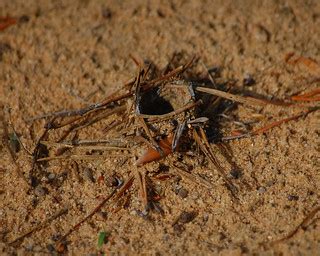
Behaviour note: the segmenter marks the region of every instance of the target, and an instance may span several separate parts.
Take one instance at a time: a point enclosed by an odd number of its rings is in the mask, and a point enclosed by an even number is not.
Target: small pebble
[[[266,185],[268,187],[270,187],[274,185],[275,183],[275,181],[271,180],[267,182]]]
[[[25,23],[29,22],[30,18],[30,17],[26,15],[22,15],[19,19],[20,24],[21,23]]]
[[[121,182],[120,181],[114,174],[113,176],[111,176],[107,177],[106,182],[107,186],[111,187],[115,187],[119,186]]]
[[[50,180],[50,181],[54,179],[55,179],[56,175],[54,173],[50,173],[48,176],[48,180]]]
[[[203,221],[206,222],[209,220],[209,214],[205,213],[204,213],[203,217]]]
[[[188,191],[186,189],[182,188],[177,191],[178,193],[177,192],[178,196],[180,196],[182,198],[186,198],[188,195]]]
[[[32,197],[31,203],[33,207],[36,207],[39,202],[39,201],[35,196],[33,199]]]
[[[55,250],[55,249],[54,245],[50,244],[49,243],[46,247],[49,252],[54,252]]]
[[[61,235],[58,233],[56,233],[52,235],[51,238],[52,241],[56,242],[61,239]]]
[[[243,85],[246,86],[253,86],[256,82],[252,76],[247,74],[247,76],[246,74],[243,80]]]
[[[11,133],[10,135],[9,133],[9,143],[10,147],[14,153],[18,153],[20,150],[20,143],[18,138],[16,134],[15,133]]]
[[[178,219],[179,222],[182,223],[188,223],[192,221],[196,216],[197,214],[194,212],[185,212],[185,211],[181,213]]]
[[[262,194],[266,192],[266,188],[262,186],[258,188],[258,192]]]
[[[99,216],[103,219],[106,220],[108,216],[107,212],[102,212],[100,211],[96,214]]]
[[[240,170],[236,169],[232,169],[230,172],[230,175],[235,179],[239,179],[240,178],[242,174]]]
[[[46,189],[40,186],[37,186],[34,191],[36,196],[40,197],[45,196],[47,192]]]
[[[106,181],[106,182],[109,187],[113,187],[117,186],[118,183],[116,178],[112,176],[111,176],[107,178]]]
[[[105,7],[105,8],[102,9],[101,14],[102,12],[102,17],[106,19],[110,19],[112,17],[112,13],[110,9]]]
[[[261,25],[258,25],[254,27],[254,31],[253,32],[255,39],[261,42],[266,43],[270,41],[270,38],[271,36],[269,32],[265,27]]]
[[[185,231],[185,227],[181,224],[180,224],[177,223],[173,225],[173,228],[174,232],[179,233],[183,233],[181,232]]]
[[[28,245],[25,246],[25,247],[27,251],[32,251],[34,246],[30,244]]]
[[[291,201],[298,201],[299,200],[299,196],[295,195],[288,195],[288,200]]]
[[[93,172],[91,168],[86,167],[86,169],[85,167],[83,173],[85,180],[92,182],[96,181],[95,180],[93,176]]]
[[[2,61],[3,55],[5,53],[13,49],[12,48],[8,43],[1,43],[0,41],[0,61]]]

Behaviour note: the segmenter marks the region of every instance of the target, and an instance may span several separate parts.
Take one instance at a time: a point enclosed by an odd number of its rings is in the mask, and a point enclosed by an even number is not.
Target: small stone
[[[298,201],[299,200],[299,196],[295,195],[288,195],[288,200],[291,201]]]
[[[186,198],[188,195],[188,191],[186,189],[182,188],[180,189],[179,189],[177,194],[182,198]]]
[[[270,187],[274,185],[275,183],[275,181],[271,180],[267,182],[266,185],[268,187]]]
[[[243,85],[246,86],[253,86],[256,82],[252,76],[248,74],[246,74],[243,80]]]
[[[4,54],[5,53],[12,50],[12,47],[7,43],[1,43],[0,41],[0,60],[1,62]]]
[[[50,181],[54,179],[55,179],[56,175],[54,173],[50,173],[48,176],[48,180]]]
[[[232,169],[230,172],[230,175],[235,179],[239,179],[240,178],[242,174],[240,170],[236,169]]]
[[[116,187],[120,185],[121,183],[119,179],[114,175],[113,176],[109,176],[106,180],[106,184],[110,187]]]
[[[61,238],[62,237],[61,234],[55,233],[57,234],[53,234],[51,237],[51,240],[55,242],[59,241]]]
[[[261,25],[258,25],[254,27],[254,32],[253,32],[255,39],[261,42],[266,43],[270,41],[271,34],[269,32],[265,27]]]
[[[179,234],[183,232],[184,230],[185,232],[185,227],[181,224],[174,224],[173,227],[174,231]]]
[[[208,213],[204,213],[203,216],[203,221],[206,222],[209,220],[209,214]]]
[[[91,168],[85,167],[83,173],[84,177],[87,181],[94,182],[95,180],[93,176],[93,173]]]
[[[227,237],[223,232],[219,232],[219,240],[221,241],[226,239]]]
[[[46,189],[44,187],[38,186],[37,186],[34,191],[36,196],[41,197],[46,195],[47,193]]]
[[[14,153],[18,153],[19,152],[21,147],[20,148],[20,144],[19,139],[15,133],[10,133],[9,136],[9,143],[10,147]]]
[[[101,14],[102,12],[102,17],[106,19],[111,19],[112,15],[112,13],[110,9],[105,7],[105,8],[102,9]]]
[[[101,211],[96,214],[102,218],[102,219],[106,220],[108,216],[107,212],[101,212]]]
[[[258,188],[258,192],[261,194],[265,193],[266,192],[266,188],[262,186]]]
[[[26,15],[22,15],[19,19],[20,24],[21,23],[25,23],[29,22],[30,18],[30,17]]]
[[[50,244],[49,244],[46,246],[48,251],[50,252],[54,252],[55,250],[55,249],[54,245]]]
[[[179,222],[184,223],[188,223],[192,221],[196,216],[197,214],[194,212],[185,212],[185,211],[181,213],[178,219]]]
[[[26,250],[28,251],[32,251],[34,246],[30,244],[29,244],[25,246]]]

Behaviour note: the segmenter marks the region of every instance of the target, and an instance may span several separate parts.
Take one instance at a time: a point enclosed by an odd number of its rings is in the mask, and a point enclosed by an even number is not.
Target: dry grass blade
[[[146,87],[147,90],[155,87],[159,85],[159,83],[160,83],[178,75],[182,73],[190,67],[194,62],[196,58],[197,57],[192,57],[189,62],[182,66],[180,66],[166,74],[158,78],[154,79],[147,83],[152,86],[150,86]]]
[[[45,141],[41,141],[41,144],[48,146],[60,148],[68,148],[70,149],[77,148],[81,150],[130,150],[130,146],[134,145],[132,144],[134,143],[123,143],[119,145],[121,143],[111,143],[110,141],[102,143],[101,142],[92,140],[92,142],[90,143],[77,143],[79,142],[74,143],[58,142]],[[108,145],[103,145],[104,144],[106,144]],[[102,144],[102,145],[98,145],[101,144]]]
[[[265,101],[250,97],[244,97],[237,95],[229,93],[215,89],[211,88],[201,87],[196,87],[196,90],[200,92],[204,92],[210,94],[223,98],[236,102],[251,106],[264,106],[268,104]]]
[[[219,163],[215,157],[213,153],[204,131],[201,127],[200,130],[200,136],[196,130],[195,129],[193,134],[196,142],[199,146],[201,150],[208,158],[212,164],[216,167],[218,172],[223,179],[229,189],[234,197],[235,198],[237,199],[236,193],[238,190],[228,178],[224,170]]]
[[[72,130],[75,131],[76,131],[92,125],[112,115],[122,113],[126,110],[126,106],[124,105],[122,106],[121,106],[111,110],[109,110],[105,113],[103,113],[97,116],[93,119],[84,124],[79,126]]]
[[[62,156],[58,156],[46,157],[37,159],[37,162],[43,162],[55,160],[69,159],[76,160],[83,160],[90,161],[98,159],[104,159],[107,157],[104,155],[60,155]],[[115,150],[114,148],[112,149],[109,148],[109,150]],[[122,149],[116,148],[118,149],[116,150],[124,150]],[[126,147],[125,150],[127,150]],[[106,150],[105,148],[104,150]]]
[[[148,137],[153,147],[162,155],[163,155],[163,151],[156,141],[155,140],[152,135],[144,119],[138,117],[138,119],[141,125]]]
[[[171,164],[170,166],[176,174],[185,178],[193,183],[203,186],[204,186],[209,189],[212,189],[213,187],[213,186],[210,182],[199,176],[194,175],[190,173],[175,165]]]
[[[136,170],[136,178],[139,184],[141,200],[143,204],[145,209],[147,208],[148,200],[147,193],[146,178],[145,173],[142,173],[138,170]]]

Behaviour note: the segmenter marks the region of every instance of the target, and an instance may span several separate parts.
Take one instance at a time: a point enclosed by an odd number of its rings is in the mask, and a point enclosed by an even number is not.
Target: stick
[[[39,224],[35,227],[21,236],[17,238],[10,242],[9,241],[9,245],[13,245],[14,244],[18,241],[22,240],[27,237],[33,233],[42,229],[52,222],[54,220],[67,213],[69,209],[70,208],[66,207],[49,217],[41,223]]]
[[[314,209],[308,214],[307,215],[299,225],[287,235],[284,237],[280,239],[270,242],[270,245],[274,245],[280,243],[293,237],[301,228],[304,229],[307,227],[307,223],[320,211],[320,206],[319,206]]]
[[[196,87],[197,92],[198,91],[203,92],[214,95],[220,97],[230,100],[247,105],[262,106],[268,105],[264,102],[264,101],[250,97],[244,97],[237,95],[210,88],[202,87]]]

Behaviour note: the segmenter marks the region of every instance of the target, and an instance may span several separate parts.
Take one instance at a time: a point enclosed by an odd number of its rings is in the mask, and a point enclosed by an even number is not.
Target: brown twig
[[[219,163],[213,153],[204,131],[200,126],[200,136],[198,133],[195,128],[193,134],[193,135],[196,142],[199,146],[201,150],[208,158],[212,164],[216,167],[218,172],[223,179],[229,189],[234,197],[234,198],[238,199],[236,193],[238,189],[236,188],[228,178],[224,170]]]
[[[88,215],[83,219],[71,228],[66,234],[62,236],[56,244],[56,246],[60,246],[58,245],[64,240],[72,233],[76,230],[85,222],[96,214],[107,202],[109,200],[114,196],[117,190],[118,189],[114,189],[107,197],[103,199],[101,203]]]
[[[184,170],[176,165],[172,164],[170,164],[170,167],[173,168],[174,172],[179,175],[185,178],[193,183],[195,183],[199,185],[204,186],[209,189],[212,189],[213,187],[211,183],[203,178],[199,176],[194,175],[190,173],[185,170]]]
[[[201,87],[196,87],[196,90],[200,92],[204,92],[210,94],[220,97],[243,104],[253,106],[251,105],[258,106],[264,106],[268,104],[265,101],[250,97],[244,97],[237,95],[229,93],[219,90],[211,88]]]
[[[91,111],[95,111],[100,109],[112,103],[131,97],[135,93],[132,91],[130,91],[117,96],[117,93],[112,94],[104,100],[98,103],[93,104],[83,108],[75,110],[66,110],[45,114],[29,120],[33,121],[50,117],[65,117],[78,116],[82,116]],[[164,75],[160,77],[150,81],[143,82],[141,85],[143,91],[146,91],[156,87],[162,82],[167,80],[180,74],[190,67],[196,58],[194,56],[188,63],[175,69]],[[124,85],[126,86],[135,84],[136,78],[135,79],[131,79]]]
[[[148,202],[147,190],[146,183],[146,177],[144,172],[140,172],[139,170],[136,170],[136,180],[137,180],[139,184],[141,200],[143,204],[145,209],[147,208]]]
[[[319,109],[320,108],[314,108],[304,112],[303,112],[297,115],[287,118],[282,119],[278,121],[273,122],[265,126],[251,132],[250,135],[256,135],[261,134],[267,131],[284,123],[286,123],[290,121],[300,119],[298,118],[304,117],[313,112]]]
[[[2,31],[9,27],[9,26],[13,25],[17,23],[17,19],[12,17],[6,16],[8,17],[0,17],[0,31]]]
[[[320,101],[320,97],[319,96],[317,97],[313,97],[316,95],[320,94],[320,88],[317,88],[313,90],[308,93],[306,93],[298,95],[291,96],[291,100],[298,101]]]
[[[48,225],[54,220],[60,217],[68,212],[69,208],[67,206],[56,213],[49,217],[45,220],[29,231],[17,238],[10,242],[9,241],[9,245],[13,245],[19,241],[20,241],[29,236],[35,232],[40,230],[47,226]]]
[[[306,117],[309,114],[318,110],[320,109],[316,107],[309,109],[309,110],[296,115],[276,121],[272,122],[271,123],[266,125],[251,132],[247,133],[239,134],[231,136],[228,136],[221,138],[221,141],[226,141],[243,138],[248,138],[253,136],[256,135],[262,134],[273,128],[277,127],[284,123],[290,122],[291,121],[296,120],[302,117]]]
[[[280,239],[270,242],[266,242],[266,244],[268,244],[272,246],[278,244],[291,238],[301,229],[306,229],[310,220],[314,218],[314,217],[320,210],[320,206],[318,206],[309,213],[307,215],[303,220],[297,227],[284,237]]]

